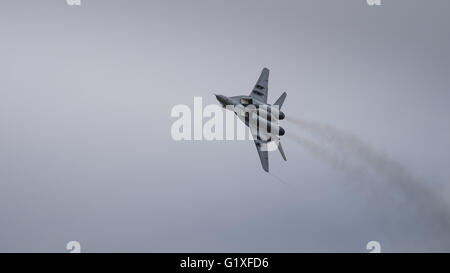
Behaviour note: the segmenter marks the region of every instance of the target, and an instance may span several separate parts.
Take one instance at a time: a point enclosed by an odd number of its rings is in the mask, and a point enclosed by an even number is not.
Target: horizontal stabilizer
[[[261,163],[264,170],[264,171],[269,172],[269,163],[267,147],[267,143],[263,143],[263,142],[259,140],[257,140],[253,141],[255,142],[258,154],[260,158]]]
[[[282,142],[278,141],[278,149],[280,152],[284,160],[287,161],[286,157],[284,153],[283,149],[281,145],[281,143]]]

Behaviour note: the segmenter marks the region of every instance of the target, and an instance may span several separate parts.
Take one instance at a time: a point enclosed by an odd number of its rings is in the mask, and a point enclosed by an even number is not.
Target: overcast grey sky
[[[382,0],[382,7],[369,7],[365,0],[277,1],[272,0],[214,1],[209,0],[149,1],[83,0],[80,7],[69,7],[64,0],[28,1],[2,1],[0,13],[0,251],[39,251],[64,252],[67,241],[78,240],[84,252],[110,251],[143,252],[243,251],[262,252],[346,251],[364,252],[368,241],[379,240],[383,251],[450,251],[448,231],[435,231],[432,221],[414,210],[414,204],[396,200],[403,193],[375,174],[353,175],[332,167],[305,148],[286,138],[282,140],[288,161],[283,162],[278,152],[270,153],[270,166],[272,173],[290,185],[285,185],[262,171],[253,141],[173,141],[170,135],[172,107],[177,104],[193,105],[193,96],[202,96],[205,104],[216,103],[213,92],[236,96],[249,93],[263,67],[270,67],[269,102],[274,102],[284,90],[289,94],[283,108],[286,115],[329,124],[358,136],[379,153],[402,165],[415,180],[444,200],[450,209],[450,77],[450,1]],[[302,130],[286,121],[281,123],[288,133]],[[372,191],[371,183],[386,183]]]

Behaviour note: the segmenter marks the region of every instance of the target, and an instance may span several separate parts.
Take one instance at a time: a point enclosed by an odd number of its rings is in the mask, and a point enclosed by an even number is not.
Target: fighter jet
[[[223,107],[233,111],[249,128],[254,140],[260,159],[263,169],[267,172],[269,172],[268,148],[271,143],[275,143],[283,158],[286,162],[286,158],[279,138],[285,134],[285,130],[278,125],[279,121],[284,119],[285,115],[280,109],[287,95],[285,91],[273,105],[267,104],[268,92],[268,87],[269,69],[264,67],[260,76],[253,89],[249,95],[244,95],[229,97],[222,95],[215,94],[217,99]]]

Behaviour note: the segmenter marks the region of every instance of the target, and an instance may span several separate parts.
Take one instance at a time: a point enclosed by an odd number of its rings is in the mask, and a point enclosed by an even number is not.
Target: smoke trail
[[[290,117],[286,117],[286,120],[294,124],[304,132],[308,133],[314,141],[298,135],[289,133],[286,136],[298,143],[333,167],[352,175],[357,175],[367,177],[369,172],[373,172],[382,177],[385,184],[380,186],[388,187],[386,194],[402,195],[405,203],[414,209],[416,214],[422,219],[426,221],[430,221],[429,224],[434,224],[432,231],[437,232],[446,232],[445,240],[450,244],[450,236],[447,236],[450,231],[450,214],[448,204],[436,194],[419,182],[399,163],[378,152],[359,138],[353,135],[332,127],[330,125],[318,123]],[[396,192],[388,192],[392,189],[391,185],[396,188]]]

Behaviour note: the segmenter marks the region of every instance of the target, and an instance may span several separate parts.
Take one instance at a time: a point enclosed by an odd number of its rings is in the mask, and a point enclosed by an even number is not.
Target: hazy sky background
[[[388,184],[383,191],[374,193],[366,186],[377,177],[352,176],[331,167],[288,138],[282,140],[288,161],[283,162],[278,152],[270,153],[270,171],[291,185],[284,185],[262,170],[253,141],[172,141],[170,129],[175,119],[169,116],[174,104],[193,105],[193,96],[202,96],[205,104],[216,103],[213,92],[236,96],[249,93],[264,66],[270,68],[269,102],[274,102],[284,90],[289,94],[283,108],[286,115],[327,123],[358,136],[379,152],[400,163],[423,185],[445,198],[450,211],[450,30],[450,1],[382,0],[382,7],[369,7],[364,0],[335,1],[213,0],[145,1],[83,0],[80,7],[69,7],[64,0],[42,1],[11,1],[2,1],[0,11],[0,252],[42,251],[64,252],[67,241],[80,241],[83,252],[111,251],[144,252],[248,252],[348,251],[364,253],[367,241],[379,240],[383,251],[449,251],[449,232],[436,233],[427,219],[407,210],[410,205],[397,202]],[[287,134],[298,130],[292,124],[282,122]]]

